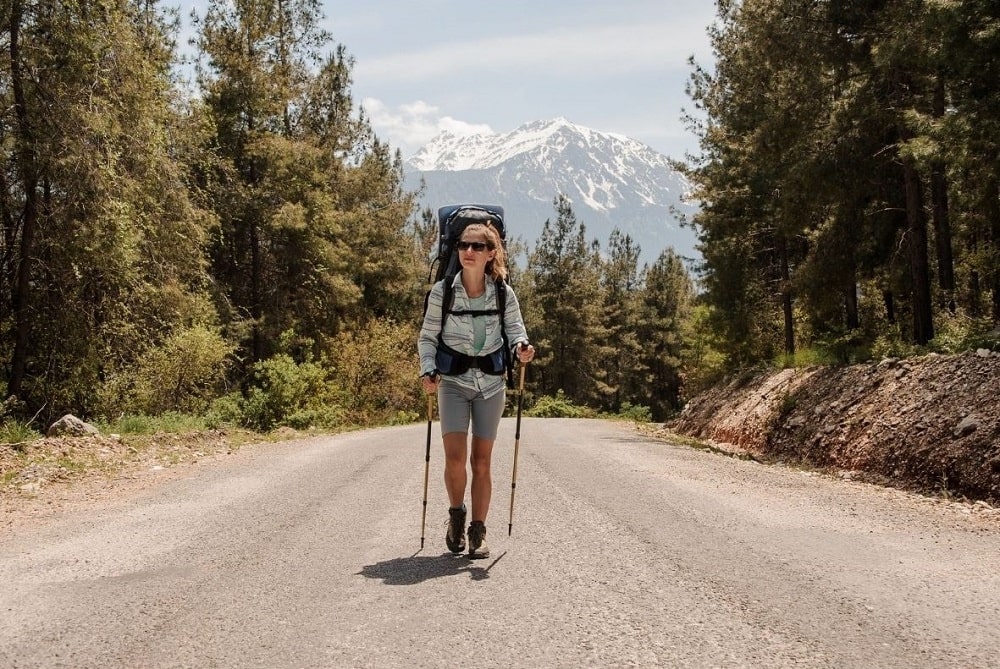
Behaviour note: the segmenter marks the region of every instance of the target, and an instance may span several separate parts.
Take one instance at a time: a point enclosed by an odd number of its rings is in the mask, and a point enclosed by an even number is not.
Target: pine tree
[[[703,150],[687,166],[703,208],[697,216],[707,310],[722,337],[732,365],[770,359],[780,341],[786,353],[795,350],[797,340],[827,346],[845,341],[861,350],[884,338],[926,346],[935,338],[935,308],[954,312],[965,304],[973,314],[996,279],[995,244],[1000,180],[995,178],[996,116],[996,11],[988,3],[858,2],[797,3],[792,0],[719,2],[719,20],[711,33],[718,57],[714,72],[695,68],[689,91],[707,117],[693,123]],[[895,329],[900,317],[910,321],[909,335]]]
[[[9,362],[8,391],[49,415],[69,409],[87,415],[96,409],[96,394],[103,380],[130,366],[145,351],[191,323],[212,323],[204,265],[205,219],[192,206],[172,154],[172,20],[149,3],[119,0],[102,4],[50,2],[12,3],[6,26],[10,47],[4,65],[6,81],[3,127],[15,129],[1,138],[5,163],[11,167],[3,189],[3,304],[11,307],[0,314],[0,329],[13,335],[2,352]]]
[[[364,116],[354,116],[350,87],[353,62],[341,45],[324,58],[318,53],[330,44],[330,36],[319,28],[320,6],[316,0],[294,0],[230,3],[213,0],[200,26],[198,42],[205,61],[200,78],[208,113],[216,131],[213,150],[218,160],[199,176],[221,224],[212,252],[214,272],[232,308],[230,320],[246,319],[250,333],[246,343],[248,365],[271,354],[281,333],[292,329],[320,346],[343,329],[363,327],[368,318],[412,318],[418,299],[408,287],[417,268],[385,250],[399,247],[405,238],[405,226],[413,207],[412,196],[402,190],[402,159],[376,138]]]
[[[638,263],[641,250],[631,237],[614,229],[609,238],[608,256],[603,265],[602,279],[604,296],[603,327],[606,336],[601,357],[608,391],[607,409],[617,412],[625,401],[633,405],[646,405],[647,390],[643,381],[646,371],[643,356],[643,344],[639,337],[638,326],[640,306],[639,293],[644,281],[644,271],[640,271]]]
[[[585,226],[577,220],[568,199],[561,194],[553,201],[558,215],[555,221],[546,220],[537,244],[529,258],[528,271],[532,276],[533,299],[541,316],[531,327],[539,349],[536,366],[540,377],[540,393],[554,395],[561,389],[573,402],[596,407],[603,401],[600,344],[602,340],[601,317],[602,296],[595,255],[586,242]]]
[[[661,422],[681,409],[683,402],[683,385],[684,323],[690,311],[694,294],[693,285],[681,258],[671,249],[666,249],[648,271],[642,295],[643,314],[637,331],[640,340],[643,344],[643,364],[646,369],[646,390],[653,419]]]
[[[969,314],[975,317],[990,314],[994,326],[1000,325],[1000,163],[995,159],[1000,152],[1000,61],[1000,33],[996,30],[1000,19],[1000,8],[988,0],[973,0],[960,3],[935,3],[933,7],[936,28],[941,39],[941,50],[936,62],[947,82],[947,113],[936,126],[938,145],[944,154],[949,176],[949,211],[955,245],[956,267],[955,287],[959,300]]]

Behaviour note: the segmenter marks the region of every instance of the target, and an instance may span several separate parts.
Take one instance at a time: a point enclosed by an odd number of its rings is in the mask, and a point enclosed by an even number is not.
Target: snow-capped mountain
[[[588,240],[596,238],[606,251],[609,233],[615,228],[630,235],[642,250],[642,262],[652,262],[668,245],[685,257],[696,257],[694,232],[688,227],[681,228],[676,211],[690,216],[696,207],[683,199],[688,186],[681,174],[672,169],[667,158],[640,142],[621,135],[599,132],[560,118],[526,124],[509,133],[466,136],[442,133],[405,162],[406,187],[417,190],[422,179],[425,186],[419,202],[435,211],[440,206],[468,201],[503,205],[510,234],[520,237],[533,247],[546,220],[556,220],[554,200],[560,192],[570,198],[576,218],[585,225]]]

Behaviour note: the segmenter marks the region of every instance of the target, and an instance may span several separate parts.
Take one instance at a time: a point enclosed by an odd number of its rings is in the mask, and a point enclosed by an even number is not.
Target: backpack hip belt
[[[474,367],[486,374],[493,375],[503,375],[506,368],[506,362],[503,347],[483,356],[472,356],[461,353],[447,346],[439,336],[435,364],[438,372],[443,375],[450,376],[455,376],[463,374],[470,369]]]

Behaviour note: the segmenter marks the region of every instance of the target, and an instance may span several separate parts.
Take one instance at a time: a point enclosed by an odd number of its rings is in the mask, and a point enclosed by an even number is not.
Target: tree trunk
[[[858,199],[852,207],[847,218],[847,229],[843,236],[848,242],[848,247],[843,254],[844,261],[847,265],[847,278],[844,286],[845,324],[848,330],[854,330],[860,327],[859,303],[857,285],[857,273],[858,269],[857,252],[859,231],[863,228],[864,209],[865,205],[864,199]]]
[[[939,286],[944,293],[947,307],[953,314],[956,309],[954,297],[955,284],[952,239],[948,207],[947,184],[943,164],[936,162],[931,167],[931,190],[933,225],[935,233],[935,245],[937,258]]]
[[[888,290],[883,290],[882,293],[883,302],[886,314],[886,319],[889,324],[895,324],[896,320],[894,298],[892,291]]]
[[[14,109],[17,122],[18,141],[17,162],[23,187],[24,203],[18,251],[16,262],[17,267],[12,288],[12,315],[14,323],[14,339],[7,390],[9,395],[19,396],[25,373],[31,326],[29,314],[30,283],[35,235],[38,223],[38,177],[33,134],[31,129],[24,90],[24,82],[20,64],[19,31],[23,8],[20,0],[13,0],[10,12],[9,45],[11,68],[11,79],[10,83],[14,98]]]
[[[971,269],[969,275],[968,288],[969,292],[968,305],[968,311],[970,316],[977,319],[982,313],[982,292],[980,275],[977,269]],[[974,240],[970,247],[972,251],[976,251],[977,245]]]
[[[989,184],[984,212],[987,218],[994,257],[1000,253],[1000,176],[994,172]],[[1000,270],[999,263],[994,263],[989,269],[990,275],[988,279],[992,294],[991,309],[991,314],[994,325],[1000,324]],[[994,161],[994,165],[1000,164]]]
[[[939,285],[943,292],[943,297],[950,312],[954,313],[956,309],[954,294],[955,285],[952,240],[952,233],[950,225],[947,180],[945,173],[945,164],[941,161],[934,161],[931,166],[931,192],[933,225],[935,233],[935,244],[937,259]],[[936,83],[933,104],[933,115],[937,118],[943,117],[945,109],[945,92],[943,76],[939,76]]]
[[[1000,325],[1000,272],[994,272],[992,291],[992,317],[994,325]],[[996,234],[1000,234],[1000,229],[998,229]]]
[[[6,322],[9,315],[5,310],[10,303],[15,272],[14,265],[14,249],[18,236],[19,224],[15,219],[14,206],[10,197],[12,190],[7,171],[0,170],[0,219],[3,231],[0,243],[0,284],[0,323]]]
[[[846,290],[845,295],[846,326],[848,330],[857,330],[860,326],[859,307],[856,280],[853,280]],[[853,270],[851,275],[854,276]]]
[[[788,257],[787,241],[780,236],[777,242],[780,262],[781,296],[784,325],[784,350],[787,355],[795,354],[794,321],[793,304]]]
[[[264,358],[264,338],[262,330],[263,307],[262,286],[262,263],[260,237],[257,222],[250,219],[249,224],[250,268],[250,310],[253,321],[252,336],[252,345],[253,361],[257,362]]]
[[[923,205],[923,194],[919,176],[915,167],[909,159],[905,159],[903,163],[904,185],[906,201],[907,235],[912,285],[913,339],[916,344],[925,345],[934,337],[932,312],[928,255],[927,223]]]
[[[980,273],[976,266],[972,265],[969,270],[968,282],[967,286],[968,294],[966,300],[966,309],[970,317],[975,318],[979,318],[983,312],[982,282]],[[980,231],[974,226],[970,226],[966,250],[968,257],[976,257],[980,246]]]

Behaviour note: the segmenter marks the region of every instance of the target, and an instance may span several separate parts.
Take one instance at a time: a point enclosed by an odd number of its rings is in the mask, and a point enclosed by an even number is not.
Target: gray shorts
[[[438,400],[441,429],[442,435],[455,432],[468,433],[471,418],[472,432],[474,436],[493,441],[496,437],[499,422],[505,407],[505,389],[485,399],[480,391],[467,388],[443,378],[438,390]]]

